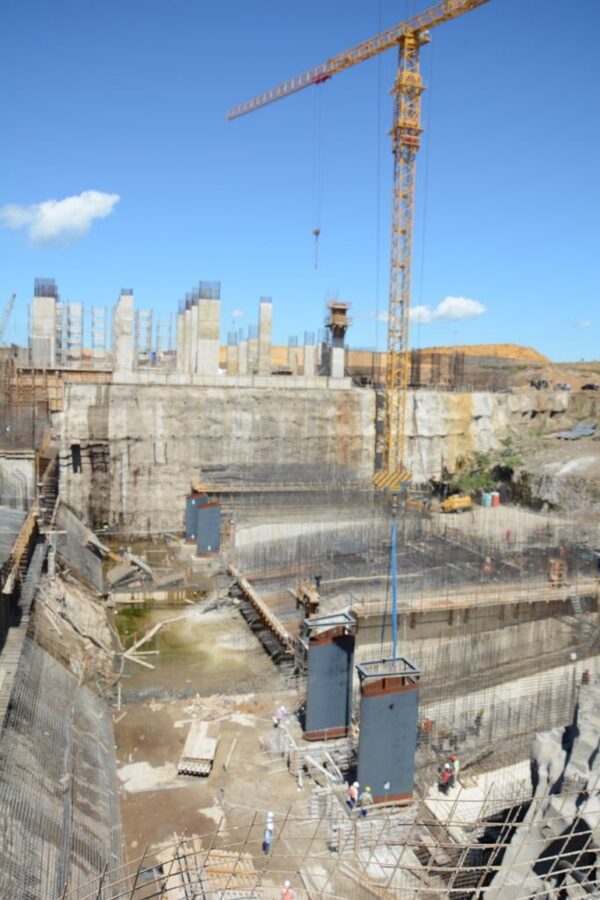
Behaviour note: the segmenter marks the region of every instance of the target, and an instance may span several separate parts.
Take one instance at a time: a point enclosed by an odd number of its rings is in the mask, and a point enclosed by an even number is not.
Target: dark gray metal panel
[[[351,634],[341,636],[328,643],[318,644],[309,643],[308,658],[307,693],[305,732],[310,733],[347,727],[351,724],[353,666],[355,637]]]
[[[188,496],[186,499],[186,540],[196,540],[197,510],[199,504],[199,498]]]
[[[358,780],[362,788],[369,784],[375,799],[410,794],[413,789],[417,731],[418,699],[419,693],[417,688],[395,693],[372,695],[362,695],[360,706],[360,731],[358,757]],[[389,785],[387,791],[384,786],[387,781]]]
[[[221,514],[221,508],[217,505],[204,505],[197,508],[197,515],[196,538],[197,552],[201,553],[212,552],[218,552],[220,548]]]

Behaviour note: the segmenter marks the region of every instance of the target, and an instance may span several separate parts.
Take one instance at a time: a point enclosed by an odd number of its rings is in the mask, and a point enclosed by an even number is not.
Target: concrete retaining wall
[[[135,533],[183,529],[185,498],[192,481],[218,480],[226,482],[346,480],[369,479],[374,467],[374,393],[355,389],[301,388],[279,387],[269,390],[252,387],[128,384],[97,385],[65,384],[65,409],[58,419],[61,429],[61,497],[95,528],[107,523]],[[83,471],[73,471],[72,445],[80,444]]]
[[[211,378],[196,376],[192,384],[180,384],[163,374],[163,383],[151,383],[149,375],[131,374],[110,385],[65,383],[65,410],[56,418],[61,430],[61,487],[63,498],[96,528],[106,523],[139,533],[182,528],[184,499],[192,480],[221,480],[230,483],[317,481],[369,480],[375,465],[375,394],[371,389],[352,388],[346,380],[261,377]],[[459,457],[496,448],[505,437],[521,435],[523,429],[558,430],[573,423],[568,392],[476,393],[452,393],[423,390],[410,393],[407,409],[407,463],[416,483],[440,477],[446,469],[453,472]],[[80,443],[84,471],[73,472],[71,446]]]

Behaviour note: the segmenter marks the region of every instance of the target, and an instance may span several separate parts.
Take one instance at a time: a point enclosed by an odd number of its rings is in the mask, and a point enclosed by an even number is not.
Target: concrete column
[[[176,369],[180,372],[184,371],[184,356],[185,350],[184,346],[185,342],[185,326],[184,313],[182,310],[177,317],[177,334],[176,338],[177,342],[176,357]]]
[[[248,331],[248,374],[257,374],[258,370],[258,331],[256,326],[250,325]]]
[[[305,332],[304,347],[304,357],[303,374],[310,377],[316,375],[317,369],[317,349],[315,345],[315,336],[314,332]]]
[[[238,345],[238,374],[243,375],[248,375],[248,342],[245,340],[241,340]]]
[[[184,317],[184,365],[183,370],[187,373],[191,373],[191,345],[192,337],[191,314],[191,304],[186,306]]]
[[[226,361],[226,371],[227,375],[237,375],[239,370],[239,359],[237,339],[237,334],[234,332],[229,334],[228,339]]]
[[[114,311],[113,328],[113,353],[114,357],[113,366],[115,371],[128,372],[133,371],[134,349],[134,296],[132,292],[127,293],[121,292],[119,299]]]
[[[203,375],[217,375],[219,371],[220,310],[220,299],[206,299],[200,298],[198,306],[197,364],[196,371]]]
[[[259,302],[259,328],[258,361],[257,370],[259,375],[271,375],[271,369],[272,322],[272,303],[270,298],[262,297]]]
[[[345,350],[343,346],[341,347],[333,346],[331,347],[330,364],[330,377],[335,378],[344,378],[345,362]]]
[[[57,300],[55,296],[34,296],[32,304],[32,338],[31,357],[32,365],[36,367],[55,367],[56,361]]]
[[[289,344],[288,347],[288,367],[290,368],[292,375],[298,374],[298,345]]]
[[[190,344],[190,372],[198,372],[198,340],[199,318],[199,308],[197,300],[193,300],[191,305],[190,316],[191,337]]]

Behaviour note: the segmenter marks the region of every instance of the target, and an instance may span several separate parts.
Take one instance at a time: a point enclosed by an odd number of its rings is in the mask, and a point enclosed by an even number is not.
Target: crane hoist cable
[[[314,227],[312,233],[314,237],[314,267],[318,269],[318,248],[321,229],[322,192],[323,170],[323,90],[324,84],[320,84],[316,93],[315,106],[315,150],[313,180],[313,219]]]

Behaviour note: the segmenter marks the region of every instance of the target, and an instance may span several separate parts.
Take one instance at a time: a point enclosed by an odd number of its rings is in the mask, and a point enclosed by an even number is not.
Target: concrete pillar
[[[190,325],[191,329],[190,352],[190,372],[198,372],[198,342],[199,320],[199,308],[197,299],[193,299],[190,312]]]
[[[315,336],[314,332],[305,332],[304,343],[304,357],[303,374],[310,377],[316,375],[317,369],[317,349],[315,343]]]
[[[258,331],[256,325],[250,325],[248,329],[248,374],[257,374],[258,370]]]
[[[259,331],[258,362],[257,369],[259,375],[271,375],[271,370],[272,323],[272,303],[271,298],[262,297],[259,302]]]
[[[176,338],[177,342],[176,355],[176,368],[178,372],[184,371],[185,335],[185,326],[184,311],[180,311],[177,317],[177,333]]]
[[[128,372],[133,371],[134,351],[134,293],[122,291],[114,311],[113,326],[113,367],[115,371]]]
[[[203,299],[201,296],[198,305],[197,360],[196,371],[203,375],[217,375],[219,371],[220,310],[220,299]]]
[[[238,368],[239,358],[238,352],[237,333],[231,331],[228,335],[228,339],[226,361],[226,371],[227,375],[237,375],[239,370]]]
[[[54,367],[56,363],[57,300],[56,296],[37,296],[33,297],[32,308],[31,360],[34,367]]]
[[[298,350],[297,339],[290,339],[290,343],[288,345],[288,366],[291,371],[292,375],[298,374]],[[295,341],[294,343],[291,341]]]
[[[335,378],[343,378],[345,370],[345,350],[343,346],[342,347],[332,346],[330,353],[330,377]]]
[[[243,375],[248,375],[248,342],[245,340],[241,340],[238,345],[238,374]]]
[[[187,374],[191,373],[191,346],[192,336],[191,313],[191,303],[187,302],[184,317],[184,364],[183,369]]]

